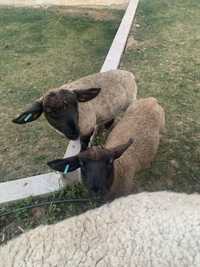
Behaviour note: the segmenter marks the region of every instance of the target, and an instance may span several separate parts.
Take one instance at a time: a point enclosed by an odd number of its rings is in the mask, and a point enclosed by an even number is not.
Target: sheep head
[[[86,186],[90,193],[105,195],[110,189],[113,183],[114,177],[114,161],[122,155],[129,147],[133,142],[132,138],[126,143],[113,148],[109,149],[102,147],[96,146],[89,148],[75,156],[64,159],[60,159],[52,161],[47,163],[51,168],[57,171],[64,172],[65,174],[65,171],[70,172],[75,170],[81,167],[81,174],[82,180],[85,186]]]
[[[45,96],[35,101],[32,105],[28,106],[26,110],[13,120],[13,122],[19,124],[23,124],[31,122],[39,118],[42,112],[49,123],[49,124],[69,139],[74,140],[78,138],[80,134],[79,130],[79,126],[78,119],[79,119],[78,112],[78,102],[85,102],[90,100],[96,97],[99,93],[101,89],[99,88],[92,88],[88,89],[82,89],[78,90],[78,89],[73,90],[61,89],[53,89],[48,92]]]

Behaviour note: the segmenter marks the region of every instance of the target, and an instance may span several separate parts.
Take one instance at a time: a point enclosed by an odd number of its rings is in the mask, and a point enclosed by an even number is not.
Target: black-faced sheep
[[[81,171],[82,181],[91,192],[102,193],[107,198],[112,199],[118,196],[127,194],[133,191],[133,180],[135,173],[150,166],[156,154],[159,145],[160,137],[160,132],[164,129],[165,121],[165,116],[163,108],[158,104],[156,98],[145,98],[147,99],[136,100],[127,110],[122,118],[109,135],[105,145],[105,147],[92,147],[83,152],[82,152],[75,156],[68,158],[55,160],[48,163],[49,166],[55,170],[63,172],[70,172],[80,167]]]
[[[130,266],[145,267],[200,267],[200,196],[196,194],[190,195],[166,192],[158,192],[156,193],[142,193],[121,198],[94,210],[91,210],[81,215],[70,218],[53,225],[42,226],[23,234],[19,237],[10,241],[7,245],[0,247],[0,267],[61,267],[91,267],[95,266],[100,267],[126,267]]]
[[[134,75],[128,71],[116,70],[94,74],[80,79],[71,83],[66,84],[56,89],[49,90],[44,96],[37,100],[15,119],[12,121],[19,124],[31,122],[39,118],[43,112],[51,127],[52,126],[71,140],[75,140],[80,136],[82,141],[87,143],[87,142],[96,125],[104,124],[114,119],[121,112],[127,109],[127,108],[136,98],[137,92],[137,88]]]

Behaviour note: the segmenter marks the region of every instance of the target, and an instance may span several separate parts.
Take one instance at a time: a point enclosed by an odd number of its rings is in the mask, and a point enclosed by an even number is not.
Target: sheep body
[[[97,87],[102,88],[98,96],[90,101],[82,103],[79,103],[79,124],[80,132],[82,136],[87,136],[94,129],[96,125],[105,123],[115,118],[119,114],[123,111],[136,99],[137,93],[137,87],[134,75],[130,72],[122,70],[113,70],[105,72],[93,74],[82,78],[78,80],[71,83],[65,84],[56,90],[65,89],[73,91],[75,89],[81,89]]]
[[[120,196],[129,194],[135,190],[133,180],[136,172],[149,167],[155,156],[159,145],[160,137],[160,133],[164,130],[165,122],[165,114],[163,108],[160,106],[155,98],[149,97],[151,98],[142,99],[134,101],[128,108],[121,119],[110,133],[104,147],[94,146],[87,149],[75,156],[67,158],[54,160],[47,163],[51,168],[55,170],[64,172],[67,165],[68,167],[68,173],[80,167],[81,169],[81,177],[83,183],[91,193],[101,193],[105,199],[113,199]],[[133,139],[136,142],[133,144]]]
[[[150,266],[155,267],[180,267],[189,266],[196,267],[200,266],[200,197],[196,194],[192,195],[164,192],[158,192],[156,193],[142,193],[121,198],[94,210],[91,210],[81,215],[70,218],[53,225],[42,226],[23,234],[0,248],[0,266],[3,267],[65,267],[77,267],[75,266],[86,267],[94,266],[125,267],[131,266],[146,267]]]
[[[134,76],[131,72],[120,70],[112,70],[106,72],[93,74],[82,78],[76,81],[69,83],[57,88],[49,90],[41,97],[28,106],[25,110],[12,120],[15,123],[22,125],[37,120],[41,115],[43,113],[49,124],[60,133],[69,139],[74,140],[78,139],[80,136],[82,149],[88,148],[87,147],[91,133],[96,133],[98,126],[112,122],[118,114],[123,111],[136,99],[137,91],[137,87]]]
[[[112,198],[116,195],[120,195],[125,194],[132,192],[133,188],[133,180],[134,174],[142,169],[148,168],[153,160],[156,154],[159,145],[160,137],[160,132],[164,131],[165,121],[165,114],[163,109],[158,103],[156,99],[150,96],[149,98],[137,100],[136,102],[129,107],[122,118],[109,135],[105,145],[105,147],[109,149],[117,146],[120,144],[126,143],[132,137],[136,142],[128,148],[121,157],[114,162],[114,172],[115,172],[113,184],[108,195],[108,198]]]

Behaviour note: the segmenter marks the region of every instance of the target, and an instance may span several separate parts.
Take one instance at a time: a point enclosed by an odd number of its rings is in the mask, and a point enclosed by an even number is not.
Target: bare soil
[[[99,7],[104,6],[119,7],[125,7],[128,2],[128,0],[1,0],[0,3],[0,5],[5,5],[24,6],[49,6],[53,5],[60,6],[92,6]]]

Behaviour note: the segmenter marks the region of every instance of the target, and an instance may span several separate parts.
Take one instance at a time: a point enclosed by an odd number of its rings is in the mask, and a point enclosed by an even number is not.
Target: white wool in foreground
[[[63,221],[54,225],[42,226],[30,231],[11,241],[5,246],[0,248],[0,267],[38,267],[57,266],[61,267],[92,266],[126,267],[130,266],[145,267],[151,266],[156,267],[174,266],[181,267],[186,266],[191,267],[200,266],[200,198],[198,194],[191,195],[164,192],[144,193],[118,199],[97,209],[89,211],[81,215]]]

